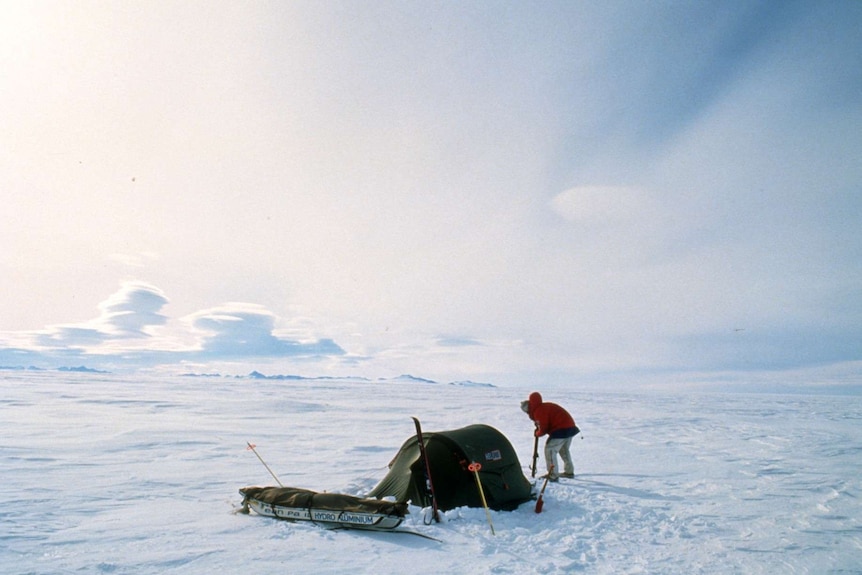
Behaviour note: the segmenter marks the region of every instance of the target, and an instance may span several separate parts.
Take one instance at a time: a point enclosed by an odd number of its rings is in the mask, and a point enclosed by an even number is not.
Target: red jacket
[[[577,431],[577,426],[572,416],[562,407],[554,403],[548,402],[543,402],[542,397],[539,392],[533,392],[529,397],[528,415],[535,422],[537,427],[535,433],[537,437],[547,434],[551,437],[572,437]]]

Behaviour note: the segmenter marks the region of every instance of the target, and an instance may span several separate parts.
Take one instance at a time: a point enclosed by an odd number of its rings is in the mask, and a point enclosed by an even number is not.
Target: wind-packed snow
[[[853,396],[540,389],[547,398],[570,408],[583,432],[573,443],[577,478],[548,486],[543,513],[536,515],[532,501],[513,512],[490,512],[497,535],[492,535],[482,508],[447,511],[443,524],[424,525],[421,510],[414,507],[402,527],[438,538],[438,542],[406,534],[327,530],[309,523],[292,523],[233,512],[240,503],[239,487],[275,483],[245,443],[249,440],[285,485],[363,496],[386,474],[388,462],[414,430],[410,415],[420,416],[426,432],[486,422],[511,439],[527,475],[532,449],[532,425],[517,404],[534,390],[410,381],[281,380],[4,371],[0,373],[0,571],[7,573],[263,574],[304,573],[746,573],[861,573],[862,561],[862,397]]]

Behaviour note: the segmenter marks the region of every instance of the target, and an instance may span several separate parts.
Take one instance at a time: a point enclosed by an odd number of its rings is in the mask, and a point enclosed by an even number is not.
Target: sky
[[[208,2],[3,2],[0,28],[0,257],[0,366],[86,366],[98,369],[247,373],[251,368],[283,373],[380,377],[409,373],[442,380],[580,382],[604,376],[837,369],[859,379],[862,365],[862,3],[850,1],[639,2]]]

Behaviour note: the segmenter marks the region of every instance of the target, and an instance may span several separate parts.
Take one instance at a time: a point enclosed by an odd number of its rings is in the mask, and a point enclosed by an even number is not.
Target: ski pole
[[[468,470],[472,471],[474,474],[479,492],[485,511],[486,515],[492,534],[495,535],[495,532],[491,517],[484,493],[480,478],[478,473],[481,468],[481,463],[473,462],[468,466]]]
[[[534,442],[532,459],[531,474],[531,478],[535,478],[536,474],[538,454],[538,447],[539,437],[534,434]]]
[[[262,458],[257,451],[254,444],[247,442],[248,447],[246,448],[253,452],[271,475],[273,477],[280,487],[284,487],[276,475]]]

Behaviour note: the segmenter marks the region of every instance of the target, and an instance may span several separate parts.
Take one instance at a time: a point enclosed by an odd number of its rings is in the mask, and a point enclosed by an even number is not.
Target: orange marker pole
[[[254,453],[267,470],[272,476],[280,487],[284,487],[283,485],[275,474],[261,457],[255,448],[255,445],[247,442],[248,447],[246,448],[248,449],[254,452]]]
[[[495,535],[495,532],[481,482],[478,472],[481,468],[481,464],[474,462],[467,466],[469,470],[473,472],[475,477],[480,496],[485,510],[486,515],[492,534]]]

